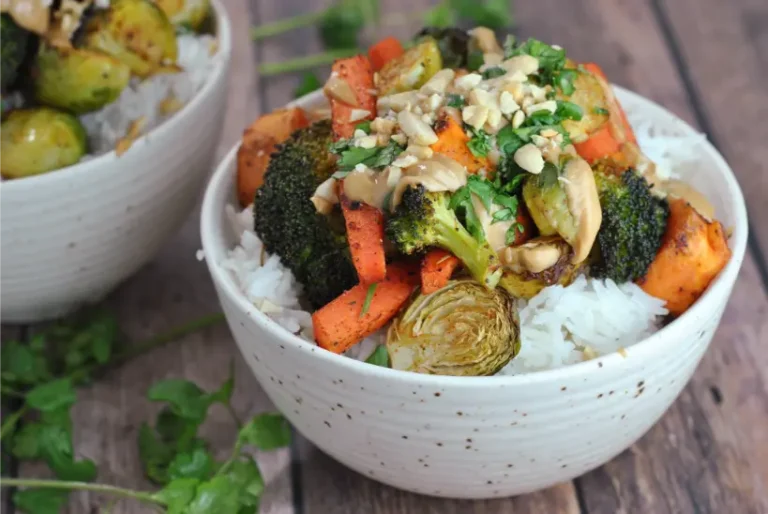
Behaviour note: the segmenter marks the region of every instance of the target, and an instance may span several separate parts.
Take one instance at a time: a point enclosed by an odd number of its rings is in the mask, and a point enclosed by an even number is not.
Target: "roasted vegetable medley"
[[[132,80],[137,82],[160,73],[175,73],[181,70],[177,65],[177,32],[200,30],[209,10],[208,0],[114,0],[110,3],[97,0],[62,0],[54,3],[35,0],[3,0],[0,18],[2,42],[2,139],[0,151],[0,172],[5,179],[18,178],[49,172],[76,163],[89,152],[85,130],[79,116],[96,111],[115,101]]]
[[[663,177],[642,152],[626,116],[600,67],[593,63],[577,63],[567,58],[564,49],[533,39],[519,41],[509,35],[501,45],[493,31],[480,27],[467,32],[459,29],[425,29],[406,45],[390,37],[373,46],[367,54],[335,61],[324,91],[330,105],[330,120],[295,107],[262,116],[246,132],[238,154],[237,185],[241,207],[253,206],[256,232],[270,254],[277,254],[300,282],[312,313],[314,339],[323,348],[340,354],[386,326],[386,348],[391,368],[426,373],[457,375],[493,375],[519,353],[521,343],[520,308],[550,285],[566,286],[582,275],[619,284],[636,283],[648,294],[665,302],[671,317],[684,313],[731,258],[725,231],[702,196],[689,187]]]

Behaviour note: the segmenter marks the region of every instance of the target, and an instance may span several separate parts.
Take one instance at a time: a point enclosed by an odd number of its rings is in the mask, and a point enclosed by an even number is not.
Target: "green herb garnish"
[[[365,299],[360,313],[360,317],[364,316],[370,308],[371,303],[373,299],[378,283],[373,283],[369,285],[367,290]]]
[[[462,108],[465,104],[465,98],[461,95],[452,93],[447,95],[447,107]]]
[[[329,146],[332,153],[340,155],[338,166],[339,171],[350,171],[354,169],[356,165],[362,164],[372,169],[383,168],[391,164],[405,148],[392,140],[385,146],[379,146],[371,148],[363,148],[350,146],[350,140],[341,140]]]
[[[483,79],[487,80],[499,77],[504,75],[507,73],[505,69],[497,66],[489,68],[482,72]]]
[[[561,119],[567,119],[577,121],[581,120],[583,116],[583,112],[582,108],[574,103],[567,101],[563,101],[557,100],[557,110],[555,115]]]
[[[311,73],[305,73],[302,78],[298,85],[294,91],[294,98],[299,98],[321,88],[322,84],[315,74]]]
[[[387,350],[385,345],[379,345],[369,357],[364,361],[367,363],[383,367],[389,367],[389,358]]]
[[[366,133],[366,134],[370,134],[371,132],[371,121],[369,120],[365,120],[355,125],[355,130],[360,130]]]
[[[491,136],[482,129],[474,129],[473,127],[467,126],[468,131],[472,134],[471,139],[467,142],[467,146],[475,157],[485,157],[492,148],[491,140]]]

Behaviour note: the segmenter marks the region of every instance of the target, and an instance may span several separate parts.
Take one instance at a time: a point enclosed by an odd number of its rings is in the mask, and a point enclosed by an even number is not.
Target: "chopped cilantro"
[[[478,70],[484,63],[484,57],[482,52],[478,50],[469,53],[467,57],[467,67],[468,71],[473,72]]]
[[[451,107],[460,108],[465,105],[465,100],[463,96],[459,94],[454,94],[452,93],[447,95],[447,106]]]
[[[580,106],[571,102],[565,101],[557,101],[557,110],[555,114],[558,117],[562,119],[568,119],[572,120],[577,121],[581,120],[583,116],[583,111]]]
[[[609,111],[607,109],[600,107],[594,107],[592,110],[593,113],[599,115],[609,115]]]
[[[472,135],[471,139],[467,142],[467,146],[475,157],[485,157],[491,149],[491,136],[482,129],[478,130],[468,126],[467,128]]]
[[[371,121],[369,120],[365,120],[355,125],[355,130],[361,130],[367,134],[371,134]]]
[[[496,78],[502,76],[506,74],[506,69],[497,66],[486,69],[486,70],[482,72],[483,79],[487,80],[489,79]]]
[[[330,148],[330,152],[340,155],[338,163],[338,169],[343,172],[353,170],[357,164],[363,164],[368,167],[373,169],[386,167],[392,163],[396,158],[405,148],[392,140],[385,146],[379,146],[367,149],[365,148],[350,146],[350,140],[341,140],[332,144]]]

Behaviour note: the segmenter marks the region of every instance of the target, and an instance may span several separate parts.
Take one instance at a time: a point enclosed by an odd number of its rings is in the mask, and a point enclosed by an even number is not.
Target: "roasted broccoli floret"
[[[494,288],[500,279],[501,269],[497,256],[486,240],[478,241],[462,225],[453,210],[449,207],[450,197],[448,193],[440,192],[428,192],[422,185],[405,189],[400,203],[393,214],[386,221],[386,234],[389,240],[394,243],[399,251],[407,255],[425,251],[430,247],[440,247],[450,252],[462,261],[469,272],[474,279],[490,288]]]
[[[323,121],[297,131],[272,154],[265,176],[264,184],[257,190],[254,202],[255,230],[264,243],[267,251],[279,255],[283,263],[290,268],[299,282],[303,284],[306,296],[312,306],[316,308],[326,304],[357,283],[357,277],[350,255],[340,211],[327,216],[319,214],[310,199],[318,186],[335,171],[335,161],[328,151],[332,138],[330,121]]]
[[[620,176],[595,173],[602,211],[602,222],[597,238],[597,244],[594,249],[595,253],[591,271],[594,276],[611,278],[618,283],[633,281],[645,275],[661,244],[662,237],[665,231],[669,210],[666,200],[654,196],[646,179],[632,170],[627,170]]]
[[[0,16],[0,38],[1,46],[0,51],[1,55],[0,64],[0,86],[3,90],[12,85],[16,78],[19,69],[26,54],[26,50],[30,33],[17,25],[7,13]]]

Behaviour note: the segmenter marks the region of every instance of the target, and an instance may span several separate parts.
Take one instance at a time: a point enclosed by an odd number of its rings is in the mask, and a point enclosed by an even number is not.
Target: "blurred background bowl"
[[[710,198],[722,223],[733,230],[730,242],[734,256],[694,307],[653,336],[634,345],[628,340],[626,350],[558,369],[515,376],[485,377],[454,377],[421,375],[374,366],[328,352],[287,332],[257,309],[244,296],[227,270],[218,265],[238,239],[225,213],[225,204],[238,205],[235,194],[236,148],[224,159],[209,183],[202,207],[201,232],[206,261],[233,336],[253,373],[274,404],[306,438],[335,459],[370,478],[417,493],[456,498],[487,498],[517,495],[564,482],[601,465],[634,443],[658,420],[684,388],[712,340],[744,258],[747,239],[747,217],[742,193],[728,165],[709,143],[702,141],[700,156],[676,171]],[[635,94],[616,87],[619,98],[632,121],[650,122],[658,134],[696,136],[694,130],[665,109]],[[313,94],[299,101],[301,107],[317,106],[323,101],[321,94]]]
[[[40,321],[60,316],[86,303],[96,302],[153,258],[163,243],[178,229],[194,208],[212,164],[224,117],[232,42],[229,20],[221,2],[212,0],[212,8],[220,56],[206,83],[187,105],[168,120],[138,140],[121,157],[112,152],[64,169],[33,177],[2,182],[0,186],[0,273],[3,277],[0,292],[0,316],[4,323]]]

